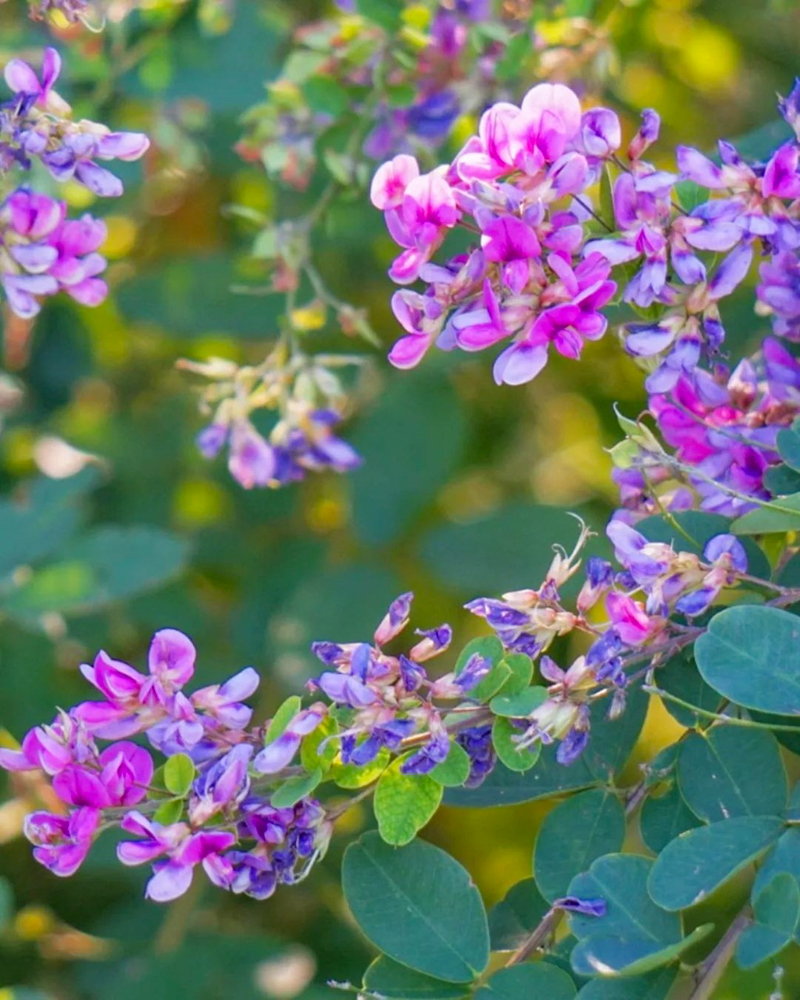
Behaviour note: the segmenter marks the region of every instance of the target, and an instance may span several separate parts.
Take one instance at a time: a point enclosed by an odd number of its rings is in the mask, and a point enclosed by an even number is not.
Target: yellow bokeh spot
[[[326,319],[326,308],[323,302],[318,300],[296,309],[291,312],[290,317],[291,322],[294,329],[301,332],[308,332],[320,329],[324,326]]]
[[[184,479],[177,487],[174,495],[173,502],[176,517],[182,524],[195,527],[211,524],[219,521],[228,513],[230,506],[228,496],[218,484],[209,479]]]
[[[68,181],[61,186],[61,192],[62,196],[69,206],[76,209],[82,209],[87,208],[95,202],[95,196],[87,188],[75,181]]]
[[[342,527],[347,522],[347,510],[344,504],[334,498],[326,497],[318,500],[311,505],[307,515],[307,520],[310,528],[319,533],[327,533]]]
[[[364,33],[364,19],[356,15],[351,16],[343,17],[340,21],[340,36],[343,41],[350,41],[357,38]]]
[[[453,140],[456,145],[462,145],[477,131],[477,121],[475,117],[471,115],[460,115],[454,123],[452,134]]]
[[[19,911],[15,918],[13,926],[16,935],[23,940],[34,941],[49,933],[52,929],[54,923],[52,913],[43,906],[30,905]]]
[[[137,236],[137,226],[130,217],[118,215],[111,215],[104,218],[108,230],[107,237],[102,249],[105,256],[110,259],[118,259],[127,256],[134,247]]]
[[[32,428],[17,427],[9,429],[4,433],[5,457],[6,470],[16,475],[24,475],[33,471],[34,467],[34,450],[36,442],[35,436]]]
[[[646,64],[632,61],[624,69],[620,83],[620,89],[625,99],[638,108],[662,105],[668,85],[666,79],[650,66]]]
[[[403,23],[418,30],[423,31],[427,29],[431,20],[431,12],[429,8],[422,4],[412,4],[404,9],[401,16]]]
[[[726,33],[716,26],[704,21],[696,20],[692,31],[684,41],[678,55],[678,65],[683,68],[685,76],[689,82],[701,89],[710,90],[728,90],[736,81],[739,64],[739,50],[735,41]]]
[[[237,205],[241,205],[253,210],[267,213],[274,203],[273,190],[264,176],[251,171],[239,171],[231,178],[231,201]]]

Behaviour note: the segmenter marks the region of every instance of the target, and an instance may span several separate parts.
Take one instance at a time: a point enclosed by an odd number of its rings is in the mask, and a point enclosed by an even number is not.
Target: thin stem
[[[643,685],[641,689],[648,693],[657,695],[663,699],[693,712],[702,717],[732,725],[748,728],[795,733],[799,732],[798,727],[784,724],[761,723],[751,719],[745,719],[710,711],[694,705],[654,685]]]
[[[522,963],[536,951],[543,942],[555,932],[563,914],[562,910],[551,908],[544,916],[539,923],[523,941],[513,953],[505,964],[506,968]]]
[[[708,1000],[712,996],[728,965],[734,953],[739,938],[750,922],[750,908],[746,905],[738,914],[716,946],[707,958],[697,969],[695,973],[695,987],[687,1000]]]

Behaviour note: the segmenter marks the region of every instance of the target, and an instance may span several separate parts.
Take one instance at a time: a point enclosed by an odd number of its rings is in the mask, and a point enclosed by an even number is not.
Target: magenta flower
[[[274,774],[288,766],[301,744],[303,737],[314,731],[324,716],[324,706],[315,706],[309,709],[298,712],[279,736],[260,751],[253,761],[254,769],[263,774]]]
[[[224,831],[215,831],[192,833],[186,824],[180,823],[164,826],[149,820],[136,811],[126,814],[121,823],[121,829],[144,838],[137,841],[125,841],[118,845],[117,856],[123,864],[133,866],[154,861],[153,869],[154,873],[147,885],[145,896],[157,902],[168,902],[184,894],[191,884],[195,865],[212,866],[217,855],[236,844],[236,837],[231,833]]]
[[[152,758],[145,749],[129,742],[118,742],[104,750],[95,761],[69,765],[54,776],[52,785],[55,792],[63,802],[75,806],[88,806],[98,810],[113,806],[134,805],[146,798],[154,770]]]
[[[25,818],[24,832],[26,837],[34,846],[33,857],[57,876],[66,877],[73,875],[84,861],[91,847],[93,837],[99,822],[99,811],[93,808],[79,808],[66,817],[43,812],[35,812]]]
[[[634,600],[628,596],[619,592],[613,591],[606,595],[605,603],[611,624],[625,644],[634,647],[641,646],[654,636],[663,626],[663,621],[647,614],[642,603]]]
[[[438,168],[431,173],[415,177],[406,188],[400,205],[396,208],[389,208],[385,214],[387,227],[393,239],[406,250],[393,262],[389,275],[398,283],[407,284],[416,280],[422,267],[439,247],[447,230],[456,224],[459,214],[454,195],[444,176],[445,168]]]
[[[205,687],[193,693],[190,697],[193,706],[206,712],[224,726],[231,729],[243,729],[249,724],[253,709],[241,703],[256,691],[260,682],[259,675],[251,666],[239,672],[222,684]]]

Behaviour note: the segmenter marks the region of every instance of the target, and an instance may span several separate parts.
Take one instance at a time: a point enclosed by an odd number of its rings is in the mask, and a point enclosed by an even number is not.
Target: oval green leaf
[[[549,1000],[571,1000],[576,994],[576,988],[572,979],[567,973],[553,965],[540,962],[533,964],[519,965],[498,970],[489,979],[475,994],[475,1000],[526,1000],[537,997]]]
[[[489,956],[488,924],[482,900],[467,871],[443,850],[419,840],[397,850],[386,844],[372,831],[346,849],[342,872],[344,895],[356,922],[367,938],[380,950],[402,964],[447,982],[464,983],[473,981],[487,965]]]
[[[190,757],[182,752],[168,758],[164,766],[163,778],[166,789],[173,795],[181,798],[188,794],[195,776],[195,767]]]
[[[465,996],[465,989],[461,986],[439,980],[409,968],[385,956],[381,956],[370,965],[365,974],[363,982],[364,990],[388,1000],[458,1000]]]
[[[624,810],[617,797],[601,788],[580,793],[564,801],[549,813],[541,827],[534,849],[533,860],[534,877],[541,893],[550,902],[566,895],[573,877],[588,869],[597,858],[620,851],[625,837],[625,817]]]
[[[755,897],[753,905],[753,924],[747,928],[739,939],[736,950],[736,960],[741,969],[753,968],[768,960],[789,944],[795,936],[800,918],[800,888],[792,875],[786,872],[775,875],[770,883]]]
[[[427,774],[403,774],[399,768],[406,757],[396,759],[383,773],[377,783],[374,798],[374,811],[381,836],[386,843],[398,846],[407,845],[430,820],[440,805],[443,793],[442,785]]]
[[[677,911],[699,903],[717,888],[759,857],[777,840],[785,824],[779,817],[737,817],[689,831],[667,845],[656,860],[648,881],[649,894],[657,905],[668,911]]]
[[[788,791],[786,774],[776,738],[768,731],[721,724],[704,733],[691,733],[682,741],[677,770],[679,787],[683,798],[693,812],[703,821],[713,823],[736,816],[757,815],[778,815],[786,808]]]
[[[743,605],[729,608],[713,617],[706,632],[698,638],[695,647],[696,664],[707,683],[725,697],[742,706],[780,715],[800,715],[800,618],[785,611],[766,606]]]

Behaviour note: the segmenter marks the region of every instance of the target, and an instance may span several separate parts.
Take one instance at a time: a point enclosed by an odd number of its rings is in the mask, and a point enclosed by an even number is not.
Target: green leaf
[[[289,808],[311,793],[321,782],[323,774],[319,768],[306,775],[301,775],[290,778],[277,788],[274,792],[270,793],[270,804],[276,808]]]
[[[571,1000],[576,994],[576,987],[570,976],[565,972],[553,965],[540,962],[533,964],[524,964],[498,970],[488,980],[474,995],[476,1000],[525,1000],[525,998],[540,997],[549,1000]]]
[[[338,731],[338,724],[332,716],[328,715],[320,721],[316,729],[306,736],[301,743],[300,760],[303,767],[307,772],[312,772],[318,769],[324,774],[330,770],[338,752],[338,740],[332,738]],[[319,748],[322,741],[327,741],[321,752]]]
[[[186,753],[178,753],[168,758],[164,766],[164,783],[167,790],[173,795],[181,798],[188,794],[196,773],[194,763]]]
[[[578,943],[572,953],[571,960],[574,971],[580,975],[600,975],[639,976],[673,963],[684,953],[705,937],[713,929],[713,925],[708,924],[696,928],[690,935],[680,941],[663,946],[647,937],[635,935],[627,936],[604,936],[600,934],[591,935]]]
[[[547,688],[541,686],[527,687],[518,693],[508,695],[498,694],[490,701],[490,709],[495,715],[513,718],[523,718],[529,715],[547,699],[548,695]]]
[[[596,860],[588,871],[576,876],[569,886],[568,895],[585,899],[602,898],[606,904],[606,913],[600,918],[579,914],[570,914],[571,929],[579,941],[571,955],[572,968],[579,975],[638,975],[673,961],[702,935],[698,932],[686,939],[681,939],[681,918],[658,907],[648,893],[647,883],[653,864],[652,860],[636,855],[610,854]]]
[[[99,477],[96,469],[88,468],[67,479],[55,480],[42,477],[25,484],[21,497],[0,501],[0,579],[21,565],[33,565],[59,548],[75,531],[81,520],[80,503],[84,494],[96,484]]]
[[[777,434],[776,442],[779,454],[788,467],[796,472],[800,472],[800,421],[795,420],[791,427],[782,429]]]
[[[499,760],[510,770],[522,772],[527,771],[535,765],[539,758],[542,748],[540,742],[536,742],[526,748],[520,749],[517,740],[522,734],[523,730],[517,729],[509,719],[499,716],[495,718],[492,728],[492,741]]]
[[[682,797],[676,781],[672,781],[668,790],[662,795],[658,797],[652,794],[648,795],[642,806],[639,819],[641,836],[646,846],[656,854],[660,853],[666,845],[679,835],[698,826],[699,822]]]
[[[395,759],[378,780],[374,797],[374,811],[381,837],[389,844],[400,846],[408,844],[431,819],[440,805],[443,793],[442,786],[428,774],[403,774],[399,768],[409,755]]]
[[[343,87],[331,76],[311,76],[302,86],[302,92],[308,104],[312,111],[337,117],[349,108],[350,100],[347,90]]]
[[[789,827],[780,837],[760,866],[752,887],[752,899],[764,890],[779,873],[791,874],[800,885],[800,830],[796,827]]]
[[[786,808],[788,791],[786,774],[777,740],[768,731],[721,724],[714,727],[705,734],[691,733],[682,741],[677,768],[678,783],[685,802],[701,820],[711,823],[737,816],[778,815]]]
[[[567,894],[572,879],[589,868],[593,861],[602,856],[620,851],[625,838],[625,812],[617,797],[601,788],[580,793],[559,804],[547,816],[539,831],[533,854],[533,871],[539,891],[550,902]]]
[[[362,766],[350,764],[344,765],[337,763],[333,765],[330,771],[331,776],[338,787],[350,790],[358,789],[370,784],[378,779],[390,763],[391,755],[384,746],[379,752],[375,759],[371,762]]]
[[[574,913],[569,916],[572,932],[581,941],[595,936],[644,939],[661,947],[678,943],[681,939],[681,924],[678,915],[667,912],[655,903],[648,892],[648,878],[652,879],[653,861],[642,856],[629,854],[610,854],[596,860],[588,871],[575,877],[569,887],[568,895],[584,899],[603,898],[606,903],[606,914],[600,918]]]
[[[286,698],[277,709],[269,723],[266,732],[265,745],[271,744],[285,731],[289,724],[301,709],[302,705],[302,700],[298,695],[293,695]]]
[[[757,508],[745,514],[733,522],[731,529],[734,534],[745,535],[781,533],[800,529],[800,493],[794,493]]]
[[[616,221],[614,209],[612,177],[610,167],[606,166],[602,173],[600,180],[600,192],[599,213],[601,218],[608,228],[603,227],[606,232],[616,229]]]
[[[695,642],[695,656],[699,670],[706,682],[722,695],[739,705],[779,715],[800,715],[800,619],[786,611],[764,606],[742,605],[726,609],[712,618],[707,631]]]
[[[382,545],[401,535],[420,512],[435,499],[437,492],[448,480],[459,461],[467,439],[464,411],[454,390],[441,371],[419,370],[402,379],[390,381],[374,411],[361,423],[352,436],[352,444],[364,458],[364,465],[349,477],[353,496],[353,523],[360,539],[374,545]]]
[[[463,671],[471,658],[476,655],[480,656],[492,662],[492,668],[469,693],[469,698],[479,702],[488,701],[512,676],[511,668],[503,663],[504,648],[500,640],[493,636],[475,639],[469,642],[462,650],[458,657],[454,671],[457,676]]]
[[[731,520],[721,515],[699,511],[674,512],[668,519],[661,515],[655,515],[644,519],[637,524],[637,529],[650,541],[672,544],[676,551],[689,551],[700,555],[707,542],[716,535],[731,532]],[[749,572],[767,580],[771,572],[768,560],[761,549],[751,539],[744,539],[742,543],[747,553]]]
[[[540,922],[549,908],[549,904],[540,893],[533,878],[527,878],[512,886],[503,899],[489,911],[489,926],[492,951],[508,951],[515,950]]]
[[[697,904],[741,870],[761,856],[778,838],[785,825],[779,817],[764,817],[740,816],[686,832],[666,846],[655,862],[648,884],[649,891],[653,900],[666,910],[675,911]]]
[[[383,952],[402,964],[448,982],[467,983],[475,979],[487,965],[489,957],[489,939],[486,915],[480,895],[465,869],[444,851],[422,841],[417,841],[398,849],[386,845],[374,831],[348,847],[344,856],[342,872],[344,895],[356,922],[368,939]]]
[[[188,547],[185,541],[157,528],[108,526],[96,528],[72,541],[60,550],[59,562],[35,571],[30,579],[5,599],[3,606],[8,613],[24,621],[35,621],[46,612],[58,612],[66,615],[92,612],[161,585],[182,571],[188,554]]]
[[[357,0],[357,11],[368,20],[373,22],[388,31],[393,31],[401,25],[400,17],[401,9],[396,6],[392,0]]]
[[[365,974],[363,982],[364,990],[390,1000],[458,1000],[465,996],[465,988],[439,980],[406,967],[385,956],[381,956],[370,965]]]
[[[785,496],[800,492],[800,473],[794,471],[787,465],[781,464],[767,468],[762,479],[765,486],[773,496]]]
[[[794,877],[787,873],[778,873],[772,880],[753,900],[753,924],[744,931],[738,942],[736,950],[736,961],[740,968],[749,969],[758,966],[786,947],[795,937],[800,919],[800,888]]]
[[[524,689],[530,685],[533,674],[533,662],[528,655],[516,653],[518,654],[508,654],[503,658],[502,663],[510,671],[510,675],[498,690],[497,694],[512,695]]]
[[[691,648],[681,652],[662,667],[659,667],[656,675],[658,686],[668,693],[705,711],[718,712],[723,698],[704,681],[697,668]],[[694,728],[702,724],[709,724],[707,719],[692,711],[665,698],[663,703],[668,712],[682,725],[688,728]]]
[[[649,695],[638,686],[628,692],[626,711],[617,719],[608,718],[608,700],[600,700],[592,708],[591,736],[589,744],[583,755],[587,766],[599,781],[607,783],[622,772],[637,742],[643,726],[649,705]],[[571,764],[570,770],[576,766]]]
[[[645,975],[623,979],[617,978],[597,978],[583,986],[578,995],[578,1000],[666,1000],[678,975],[677,969],[671,968],[664,968]]]
[[[179,822],[182,816],[185,802],[182,798],[178,798],[165,801],[158,808],[153,815],[154,821],[163,825],[170,825]]]
[[[7,879],[0,877],[0,933],[9,924],[14,912],[14,899],[11,886]]]
[[[431,779],[446,787],[457,787],[462,786],[469,776],[471,765],[469,756],[462,746],[455,742],[451,742],[447,758],[442,762],[434,767],[430,774]]]
[[[574,531],[574,522],[561,508],[517,502],[506,505],[488,515],[465,523],[447,524],[431,531],[422,539],[421,554],[431,573],[454,590],[469,596],[506,591],[531,586],[531,581],[542,579],[553,557],[552,540]],[[431,436],[426,428],[427,435],[433,438],[440,450],[443,446],[436,435]]]

